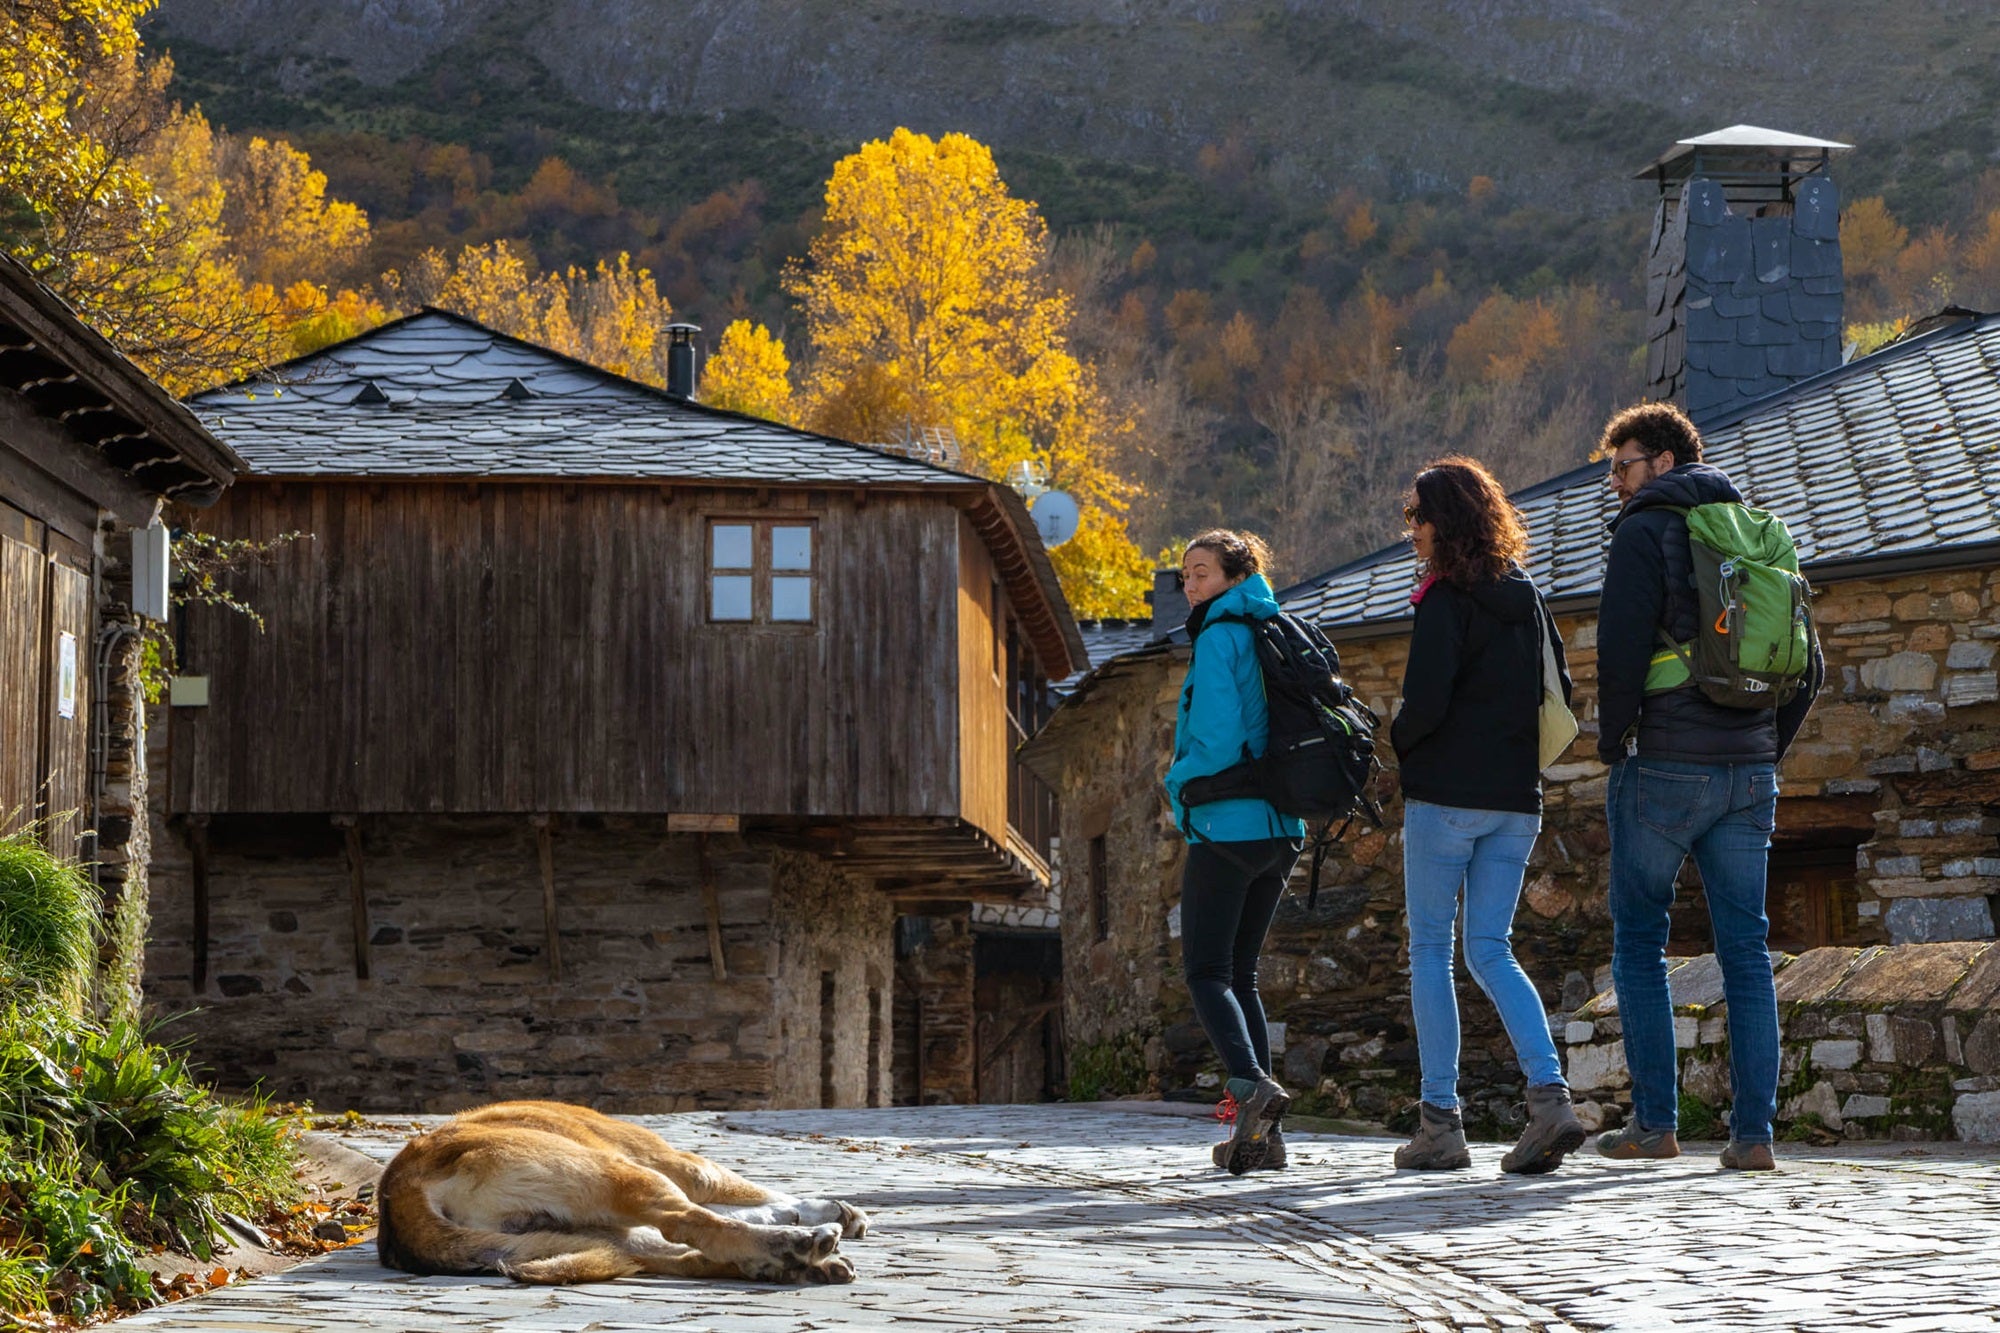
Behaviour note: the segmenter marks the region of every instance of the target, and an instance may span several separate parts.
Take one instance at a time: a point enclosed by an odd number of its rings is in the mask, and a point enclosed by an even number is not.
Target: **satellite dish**
[[[1079,509],[1074,499],[1067,493],[1060,491],[1048,491],[1037,497],[1031,505],[1031,516],[1047,548],[1059,547],[1076,535],[1079,521]]]

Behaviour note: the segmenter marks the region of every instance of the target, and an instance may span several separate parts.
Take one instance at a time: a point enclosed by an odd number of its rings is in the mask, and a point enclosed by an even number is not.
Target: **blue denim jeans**
[[[1529,1086],[1564,1083],[1542,1000],[1519,966],[1509,940],[1526,866],[1541,825],[1539,815],[1458,808],[1408,799],[1404,814],[1404,863],[1413,1015],[1416,1022],[1424,1101],[1442,1109],[1456,1109],[1460,1028],[1454,980],[1454,929],[1463,888],[1465,957],[1468,970],[1497,1008]]]
[[[1687,855],[1693,854],[1702,877],[1727,1004],[1732,1082],[1731,1138],[1745,1143],[1770,1143],[1779,1067],[1779,1034],[1773,975],[1767,949],[1766,870],[1777,799],[1776,767],[1770,763],[1697,764],[1638,757],[1615,763],[1609,774],[1607,809],[1612,846],[1609,904],[1614,930],[1613,972],[1637,1123],[1646,1130],[1677,1129],[1677,1063],[1665,953],[1678,873]]]

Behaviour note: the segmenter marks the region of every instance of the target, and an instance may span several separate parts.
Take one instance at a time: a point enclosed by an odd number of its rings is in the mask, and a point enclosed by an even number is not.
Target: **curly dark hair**
[[[1406,498],[1406,516],[1414,523],[1430,523],[1434,529],[1432,553],[1424,572],[1465,589],[1496,581],[1513,565],[1522,562],[1530,542],[1519,511],[1508,501],[1503,488],[1487,469],[1475,459],[1456,455],[1438,459],[1418,473]]]
[[[1636,444],[1648,459],[1671,450],[1678,465],[1702,461],[1703,441],[1697,428],[1682,410],[1671,402],[1657,401],[1642,403],[1623,409],[1611,417],[1602,431],[1595,456],[1610,457],[1628,440]]]
[[[1269,571],[1272,557],[1269,547],[1261,538],[1252,533],[1220,529],[1212,529],[1202,532],[1187,542],[1187,549],[1202,548],[1213,552],[1225,577],[1238,579]]]

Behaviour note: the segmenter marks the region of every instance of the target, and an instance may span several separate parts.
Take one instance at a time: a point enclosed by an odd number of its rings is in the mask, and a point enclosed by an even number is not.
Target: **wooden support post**
[[[542,881],[545,930],[549,980],[558,983],[562,978],[562,969],[559,926],[556,901],[553,850],[554,815],[537,813],[530,818],[536,828]]]
[[[697,833],[699,874],[708,935],[711,966],[714,979],[720,981],[728,979],[722,939],[719,898],[709,858],[708,833]]]
[[[190,981],[193,992],[200,995],[205,989],[208,965],[209,929],[208,831],[209,815],[197,814],[188,817],[188,836],[192,890],[192,960]]]
[[[365,981],[371,978],[369,947],[371,930],[365,888],[363,850],[357,815],[345,814],[332,816],[333,825],[343,830],[350,875],[351,895],[351,913],[356,979]]]

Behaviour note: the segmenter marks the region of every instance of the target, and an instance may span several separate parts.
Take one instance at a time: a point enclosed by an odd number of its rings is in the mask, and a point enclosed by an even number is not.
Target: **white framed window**
[[[707,619],[712,623],[761,624],[787,626],[811,626],[816,620],[819,577],[817,523],[807,518],[749,518],[713,517],[708,523]]]

